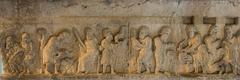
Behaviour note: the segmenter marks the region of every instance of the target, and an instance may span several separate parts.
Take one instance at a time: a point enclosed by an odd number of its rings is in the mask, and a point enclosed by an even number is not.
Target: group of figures
[[[224,31],[225,33],[223,38],[219,38],[217,35],[219,35],[218,26],[212,25],[208,31],[207,35],[201,35],[197,28],[193,26],[186,27],[187,38],[179,42],[175,42],[171,40],[173,31],[171,27],[163,26],[159,31],[158,35],[152,38],[150,29],[146,26],[142,26],[138,29],[130,29],[125,25],[120,27],[119,32],[115,34],[108,28],[102,29],[101,34],[95,35],[97,34],[92,28],[88,27],[84,29],[85,38],[81,38],[80,33],[75,27],[71,30],[65,29],[56,33],[47,36],[47,29],[43,28],[38,28],[36,31],[39,36],[37,41],[34,42],[29,33],[25,32],[21,33],[20,39],[18,42],[15,35],[9,35],[4,38],[4,46],[1,48],[4,66],[4,73],[13,75],[26,74],[33,74],[38,73],[34,70],[39,70],[39,74],[45,74],[49,75],[54,74],[90,74],[109,73],[113,74],[122,73],[153,73],[157,74],[161,73],[168,74],[188,74],[192,73],[201,74],[216,74],[231,73],[240,74],[240,37],[239,33],[233,31],[234,28],[230,27],[225,27]],[[37,64],[42,67],[33,66]],[[33,47],[37,44],[40,47]]]
[[[2,53],[3,53],[2,56],[3,61],[4,65],[3,67],[5,72],[10,73],[14,73],[14,74],[22,72],[25,73],[30,73],[30,66],[32,66],[31,61],[33,61],[33,54],[32,49],[33,51],[33,46],[32,41],[29,35],[29,34],[24,32],[23,34],[22,32],[21,38],[21,42],[19,43],[15,40],[13,36],[8,36],[7,35],[5,44],[4,48],[1,49]]]

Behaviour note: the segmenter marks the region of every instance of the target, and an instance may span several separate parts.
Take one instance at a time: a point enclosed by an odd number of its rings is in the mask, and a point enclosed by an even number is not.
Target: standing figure
[[[159,36],[154,39],[155,49],[156,47],[155,52],[154,57],[155,55],[156,64],[155,73],[158,74],[159,72],[163,72],[167,73],[172,72],[176,69],[174,69],[175,65],[174,67],[176,56],[174,55],[175,53],[175,48],[174,44],[169,41],[170,36],[171,32],[171,29],[167,27],[164,27],[160,30],[159,35]]]
[[[70,58],[72,58],[71,56],[71,52],[70,54],[71,50],[68,48],[72,46],[69,46],[70,42],[69,44],[71,38],[70,36],[70,32],[68,30],[64,29],[60,31],[59,31],[56,36],[57,36],[57,38],[55,42],[58,44],[54,47],[56,47],[56,52],[52,54],[55,56],[53,56],[54,62],[53,60],[54,64],[54,73],[57,74],[64,74],[67,72],[63,71],[67,69],[62,70],[62,68],[66,68],[64,64],[62,64],[62,62]],[[70,66],[71,66],[71,64],[67,64]],[[71,63],[70,61],[69,63]]]
[[[113,52],[113,36],[111,32],[110,33],[109,29],[107,29],[103,31],[104,35],[103,34],[104,38],[101,43],[102,52],[101,63],[103,66],[103,73],[106,73],[107,69],[107,66],[110,66],[111,70],[111,74],[115,74],[113,65],[114,63],[110,60],[114,59],[113,56],[114,55]]]
[[[36,31],[39,37],[38,41],[39,43],[39,53],[41,65],[40,73],[44,73],[44,69],[43,60],[43,48],[45,47],[47,40],[46,42],[47,38],[46,39],[47,30],[44,28],[38,28],[37,31]]]
[[[80,60],[81,69],[78,69],[82,72],[88,73],[97,72],[97,70],[99,63],[98,64],[99,60],[98,62],[99,58],[98,60],[99,56],[99,43],[92,29],[91,28],[87,28],[85,29],[86,35],[85,45],[86,47],[86,53],[82,54],[82,57],[81,55],[79,62]]]
[[[5,48],[1,50],[4,50],[2,51],[2,55],[4,66],[3,67],[5,75],[6,74],[10,73],[11,72],[9,66],[9,61],[8,63],[10,56],[12,56],[14,52],[14,44],[15,46],[12,36],[8,36],[7,38],[6,36],[6,41],[4,47]]]
[[[144,65],[144,69],[145,67],[147,73],[150,73],[151,71],[151,66],[153,57],[152,46],[152,40],[150,36],[149,28],[145,26],[143,26],[140,28],[139,37],[139,41],[141,42],[141,46],[138,58],[137,59],[137,63],[138,65],[137,70],[138,68],[137,72],[140,73],[142,72],[142,68]]]
[[[195,28],[190,26],[191,27],[188,27],[186,31],[187,31],[188,35],[188,39],[183,41],[183,42],[180,43],[179,49],[181,49],[181,54],[187,54],[192,57],[192,61],[191,61],[194,68],[194,72],[197,73],[201,71],[202,71],[202,70],[204,67],[204,62],[206,62],[203,58],[208,56],[203,56],[207,54],[206,47],[202,42],[202,40],[201,35],[197,32]],[[193,71],[187,71],[188,73]],[[189,67],[191,67],[190,64]]]
[[[21,60],[22,59],[23,61],[23,57],[19,57],[19,58],[15,56],[15,52],[16,54],[19,50],[19,46],[17,42],[15,40],[14,42],[13,36],[7,36],[6,38],[5,47],[4,47],[2,56],[4,65],[3,67],[4,71],[4,73],[9,74],[9,73],[14,74],[20,73],[21,72],[18,68],[22,67],[22,61],[15,61],[17,58]],[[20,56],[22,56],[21,54]]]
[[[128,27],[127,25],[121,25],[119,32],[114,36],[114,42],[115,40],[114,44],[115,43],[113,47],[114,47],[113,51],[114,55],[113,54],[114,59],[110,60],[114,62],[114,66],[115,72],[121,72],[119,73],[127,72],[128,70],[129,53],[129,48],[128,44],[129,40]]]
[[[223,60],[224,54],[226,52],[222,46],[221,47],[222,39],[221,41],[218,37],[217,39],[217,32],[218,34],[216,27],[217,26],[211,26],[209,34],[205,37],[205,42],[209,53],[208,57],[209,55],[209,60],[207,65],[208,67],[208,73],[222,73],[224,71],[223,66],[224,68],[223,64]]]
[[[130,54],[129,67],[129,73],[136,73],[137,71],[137,67],[136,69],[137,65],[137,59],[139,55],[139,50],[140,52],[141,45],[138,39],[137,38],[137,33],[136,29],[132,28],[134,29],[130,29],[132,30],[131,34],[132,33],[131,37],[130,41],[131,39],[131,50]]]
[[[33,59],[33,55],[34,57],[33,52],[33,44],[32,39],[31,39],[29,34],[24,32],[21,37],[21,47],[23,48],[25,56],[24,61],[25,65],[25,69],[24,69],[27,74],[29,74],[31,71],[30,70],[32,66],[33,62],[32,63]]]
[[[225,72],[230,72],[232,69],[233,71],[234,74],[239,74],[238,70],[238,66],[236,65],[238,65],[238,61],[237,59],[239,58],[239,54],[236,48],[238,47],[239,43],[237,41],[237,37],[235,36],[234,35],[232,28],[233,27],[228,26],[227,28],[226,26],[225,33],[225,40],[223,41],[224,45],[224,47],[226,50],[227,51],[224,57],[224,59],[226,67]],[[232,65],[232,68],[231,67]]]
[[[57,52],[57,48],[56,45],[57,47],[56,39],[57,41],[57,36],[50,36],[50,37],[46,45],[43,49],[43,65],[44,69],[43,67],[44,71],[43,69],[44,72],[42,73],[49,75],[53,73],[55,72],[53,70],[52,72],[52,67],[54,63],[54,58],[53,60],[54,55],[53,54]]]
[[[240,37],[238,34],[237,39],[234,40],[234,44],[233,53],[234,56],[233,59],[232,63],[233,61],[232,65],[233,63],[233,70],[234,74],[238,74],[236,75],[240,74],[240,61],[239,63],[240,59]]]

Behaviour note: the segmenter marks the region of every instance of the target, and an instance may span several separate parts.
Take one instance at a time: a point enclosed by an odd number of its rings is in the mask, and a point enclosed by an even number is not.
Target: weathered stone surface
[[[102,80],[109,79],[119,80],[126,79],[132,80],[147,79],[153,80],[166,79],[186,79],[193,80],[208,79],[212,80],[227,79],[239,79],[240,70],[240,27],[239,23],[240,7],[240,1],[236,0],[0,0],[0,48],[1,56],[0,65],[1,79],[47,80],[56,79],[98,79]]]

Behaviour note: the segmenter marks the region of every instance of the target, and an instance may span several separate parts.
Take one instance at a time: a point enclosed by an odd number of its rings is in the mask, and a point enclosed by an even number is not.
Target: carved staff
[[[85,50],[86,48],[86,47],[82,41],[79,34],[78,30],[74,27],[72,29],[74,35],[77,39],[79,42],[82,48],[83,47]]]

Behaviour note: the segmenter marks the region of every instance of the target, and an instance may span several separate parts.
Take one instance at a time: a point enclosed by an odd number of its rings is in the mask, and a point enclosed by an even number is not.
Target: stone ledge
[[[156,75],[154,74],[119,74],[115,75],[107,74],[91,74],[87,75],[77,75],[59,76],[53,76],[35,75],[27,75],[19,77],[9,76],[5,75],[2,75],[0,79],[3,80],[36,80],[80,80],[78,79],[83,80],[236,80],[240,79],[240,76],[232,75],[234,74],[220,75],[216,75],[212,74],[210,75],[206,75],[198,74],[200,75],[177,76],[168,76],[161,74]]]

